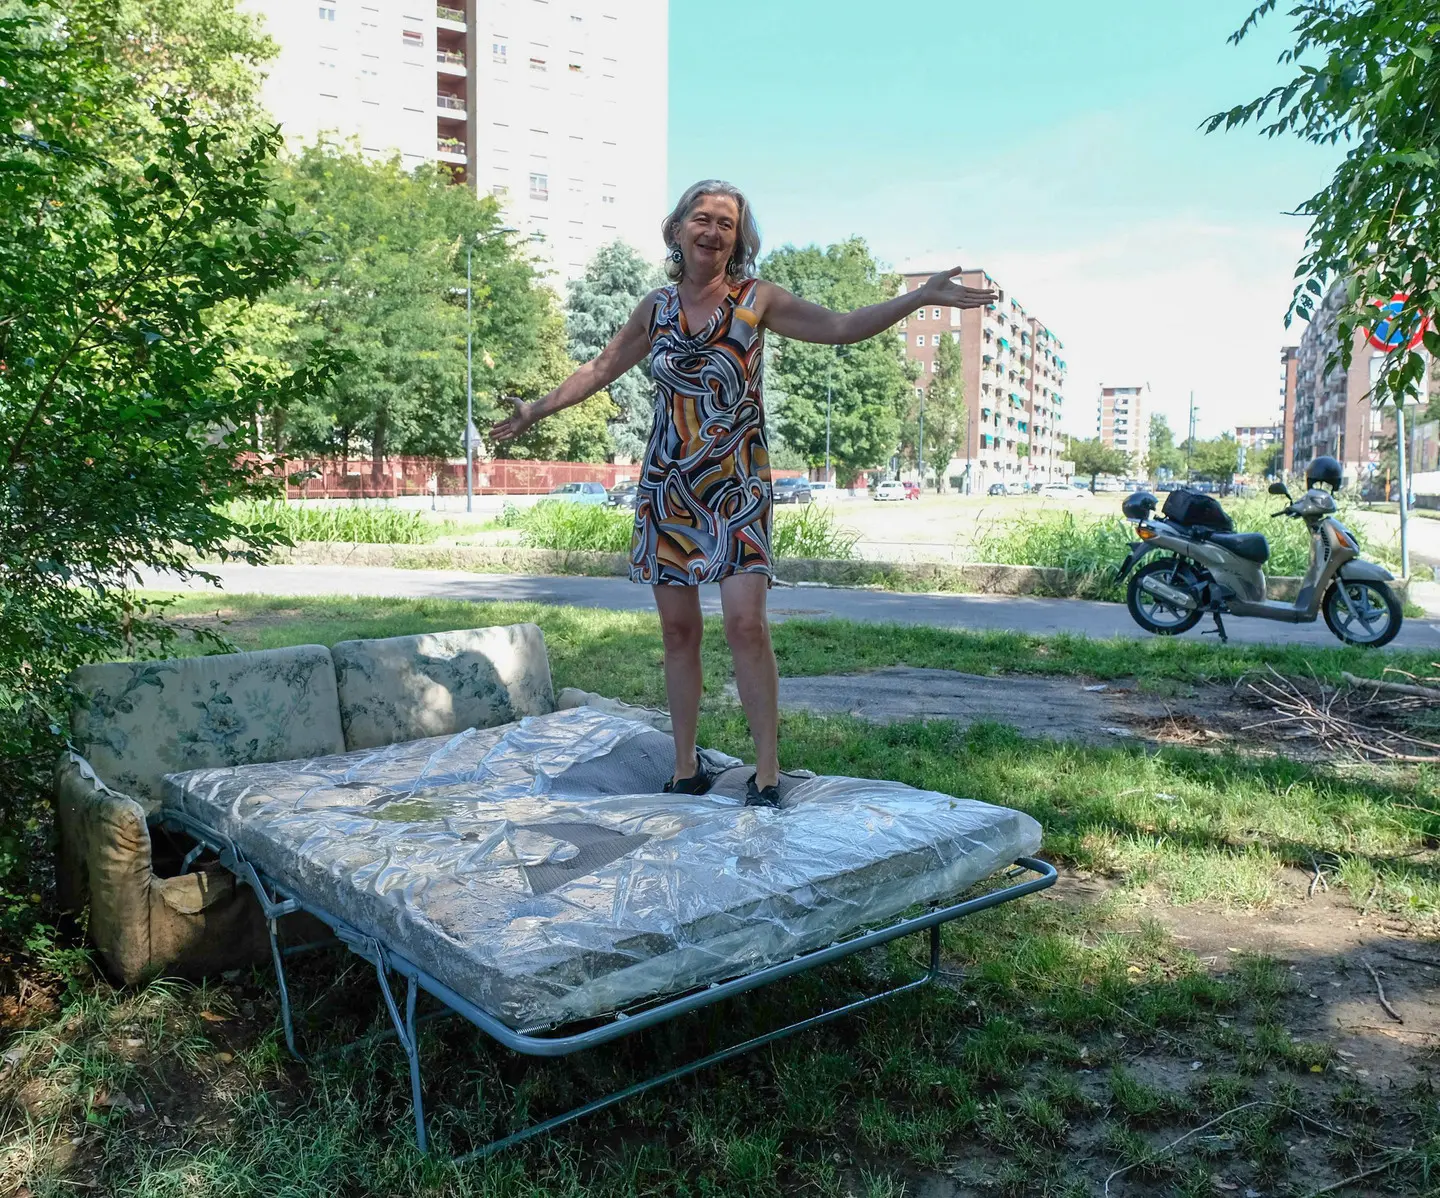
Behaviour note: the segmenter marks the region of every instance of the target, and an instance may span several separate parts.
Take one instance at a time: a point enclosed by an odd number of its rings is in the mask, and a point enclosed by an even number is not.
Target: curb
[[[895,591],[1097,598],[1100,580],[1093,575],[1073,575],[1060,568],[986,563],[941,563],[781,558],[776,581],[782,584],[872,588]],[[444,546],[314,542],[300,542],[292,548],[276,550],[270,561],[275,564],[462,570],[485,573],[547,574],[616,577],[628,576],[628,554],[615,552],[550,550],[518,546]],[[1269,597],[1288,601],[1299,591],[1300,577],[1275,575],[1267,580]],[[1400,579],[1393,584],[1403,603],[1409,598],[1409,585]],[[1430,608],[1440,607],[1428,594],[1420,601]],[[1420,584],[1416,587],[1440,591],[1440,586]]]

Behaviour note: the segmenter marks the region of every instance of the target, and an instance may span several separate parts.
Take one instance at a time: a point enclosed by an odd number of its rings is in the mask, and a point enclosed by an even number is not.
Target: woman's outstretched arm
[[[653,291],[639,303],[627,321],[595,358],[581,366],[556,388],[539,400],[528,402],[506,396],[516,411],[494,424],[489,433],[492,442],[511,440],[521,435],[540,420],[566,407],[579,403],[607,387],[627,371],[641,362],[649,350],[648,321],[657,293]]]
[[[839,313],[801,299],[775,284],[762,281],[757,290],[757,306],[762,325],[780,335],[797,340],[827,344],[848,344],[865,340],[882,332],[921,307],[931,305],[968,309],[985,306],[998,298],[996,292],[956,284],[951,277],[962,269],[958,267],[934,275],[916,290],[903,293],[890,300],[844,313]]]

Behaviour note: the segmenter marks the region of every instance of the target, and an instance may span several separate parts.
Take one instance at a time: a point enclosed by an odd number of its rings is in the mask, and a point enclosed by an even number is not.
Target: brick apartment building
[[[1280,357],[1282,414],[1281,432],[1282,450],[1277,465],[1281,472],[1287,476],[1295,472],[1295,430],[1294,425],[1299,358],[1299,346],[1287,346],[1282,348]]]
[[[1149,428],[1151,401],[1150,387],[1148,383],[1141,386],[1101,386],[1097,422],[1097,434],[1102,444],[1131,455],[1131,472],[1143,474],[1149,446]]]
[[[1393,433],[1393,420],[1384,417],[1371,403],[1372,361],[1378,353],[1369,345],[1365,331],[1356,329],[1351,366],[1348,371],[1338,367],[1326,374],[1326,360],[1336,346],[1335,334],[1337,317],[1346,295],[1342,282],[1332,287],[1307,325],[1297,351],[1292,413],[1288,387],[1282,428],[1293,431],[1293,440],[1287,440],[1286,459],[1292,472],[1300,473],[1315,456],[1328,453],[1341,461],[1347,478],[1356,482],[1369,477],[1378,458],[1379,441],[1388,429]]]
[[[1033,484],[1065,480],[1074,470],[1063,460],[1064,446],[1059,430],[1066,367],[1061,340],[983,270],[974,268],[957,276],[965,286],[996,289],[999,299],[985,309],[960,310],[936,307],[922,308],[898,326],[907,357],[922,367],[915,384],[917,400],[928,387],[935,371],[935,351],[945,335],[961,342],[965,397],[969,415],[965,450],[952,459],[946,478],[967,478],[972,494],[996,482]],[[903,274],[905,291],[917,289],[935,272],[909,270]]]

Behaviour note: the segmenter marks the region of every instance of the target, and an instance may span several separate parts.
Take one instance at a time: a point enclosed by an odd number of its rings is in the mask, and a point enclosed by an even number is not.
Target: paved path
[[[622,610],[654,610],[649,589],[620,578],[486,574],[474,572],[326,566],[211,566],[205,568],[219,576],[226,592],[288,596],[371,596],[485,601],[510,600]],[[837,617],[866,622],[885,622],[974,629],[1001,629],[1047,634],[1070,632],[1098,638],[1143,636],[1123,605],[1067,599],[985,595],[914,594],[861,589],[800,586],[775,588],[769,600],[772,617]],[[1232,618],[1226,625],[1232,640],[1336,645],[1324,624],[1296,625]],[[1415,649],[1440,648],[1440,619],[1407,620],[1394,646]],[[702,609],[714,615],[720,612],[719,589],[709,585],[701,590]],[[175,590],[174,578],[153,573],[144,578],[145,587]],[[195,582],[188,589],[206,589]]]

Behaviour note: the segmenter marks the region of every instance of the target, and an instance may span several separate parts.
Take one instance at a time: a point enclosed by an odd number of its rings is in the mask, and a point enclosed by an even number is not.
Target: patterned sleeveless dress
[[[757,281],[750,278],[732,286],[703,329],[690,333],[675,284],[662,289],[651,315],[652,374],[656,389],[654,420],[638,486],[630,562],[630,580],[653,585],[698,585],[741,573],[762,573],[771,579],[771,482],[762,403],[763,333],[752,305]]]

